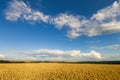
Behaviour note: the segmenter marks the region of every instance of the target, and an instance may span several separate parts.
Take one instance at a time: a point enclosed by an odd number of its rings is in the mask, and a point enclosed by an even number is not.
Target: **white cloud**
[[[2,54],[0,54],[0,58],[6,58],[6,56]]]
[[[102,59],[101,54],[95,51],[93,51],[86,53],[81,53],[80,50],[73,50],[67,51],[59,50],[55,50],[43,49],[39,49],[39,50],[25,51],[24,54],[27,54],[31,56],[40,57],[45,57],[43,58],[48,57],[46,58],[54,57],[52,58],[57,57],[62,58],[67,57],[72,58],[70,57],[77,58],[82,58],[82,57],[94,59],[96,60],[96,59],[100,60],[98,59]]]
[[[115,50],[120,51],[120,44],[112,44],[114,45],[109,45],[101,47],[97,47],[95,46],[91,47],[91,49],[100,50],[106,49],[104,50],[108,49],[111,50]]]
[[[88,35],[93,36],[100,35],[106,33],[115,33],[120,32],[120,25],[119,27],[120,23],[120,2],[115,1],[112,5],[98,11],[97,12],[96,14],[92,14],[94,15],[92,16],[90,21],[93,27],[91,27],[91,29],[88,30],[94,33],[88,33]],[[86,27],[87,28],[89,28],[88,24]],[[86,31],[88,32],[87,29]]]
[[[79,20],[80,17],[79,16],[75,16],[66,14],[60,14],[60,15],[54,18],[53,20],[53,24],[54,24],[60,29],[65,26],[75,29],[73,28],[79,28],[81,24]]]
[[[102,59],[104,61],[120,61],[120,53],[113,53],[115,54],[111,53],[109,53],[101,55],[103,56]]]
[[[32,9],[26,4],[22,1],[14,0],[11,2],[10,2],[8,7],[5,12],[6,19],[8,20],[15,21],[19,19],[23,19],[29,21],[35,21],[40,22],[38,21],[48,22],[49,16],[46,15],[39,11],[37,11]]]
[[[75,38],[81,35],[80,33],[82,30],[82,26],[84,26],[84,24],[88,21],[83,18],[85,17],[80,16],[76,16],[68,14],[61,14],[56,17],[52,19],[52,24],[55,24],[58,29],[60,29],[64,27],[67,27],[68,29],[67,36],[71,38]]]
[[[104,47],[105,48],[115,50],[120,50],[120,44],[115,44],[117,45],[112,45]]]
[[[20,19],[22,19],[28,21],[43,22],[55,25],[57,27],[55,28],[62,29],[64,27],[68,28],[67,29],[67,37],[71,38],[75,38],[81,36],[81,35],[85,35],[90,37],[104,34],[115,33],[119,33],[120,31],[120,26],[119,28],[120,22],[120,1],[116,1],[111,5],[107,7],[100,10],[99,10],[88,19],[85,19],[85,17],[76,15],[69,14],[63,13],[58,14],[58,16],[52,16],[46,15],[42,12],[36,10],[30,9],[32,8],[23,2],[24,1],[12,0],[14,1],[10,2],[8,8],[6,10],[5,15],[6,19],[12,21],[16,21]]]
[[[79,32],[78,32],[75,30],[70,30],[69,32],[68,30],[67,37],[71,38],[75,38],[80,36]]]
[[[5,54],[0,54],[0,59],[7,60],[34,60],[39,61],[37,60],[42,61],[113,61],[111,60],[115,61],[119,61],[120,59],[120,54],[118,53],[109,53],[111,52],[103,54],[95,51],[93,50],[89,52],[85,53],[84,53],[79,50],[70,50],[66,51],[62,50],[59,50],[55,49],[57,50],[52,49],[54,50],[48,49],[37,49],[39,50],[34,50],[24,51],[17,53],[7,54],[3,55]],[[120,50],[119,48],[118,50]]]
[[[120,23],[120,2],[115,1],[112,5],[98,11],[97,12],[95,15],[94,13],[92,17],[89,18],[91,19],[86,19],[84,18],[80,19],[80,16],[75,17],[77,16],[63,14],[54,19],[54,22],[53,23],[57,24],[55,25],[61,28],[65,26],[69,27],[69,29],[67,35],[68,37],[73,38],[80,37],[78,36],[85,35],[90,36],[90,37],[99,35],[107,33],[116,33],[120,32],[120,25],[119,27]]]
[[[103,21],[107,19],[113,20],[117,17],[120,16],[120,2],[115,1],[112,5],[98,11],[97,12],[97,13],[92,16],[91,19],[94,19],[98,21]]]
[[[33,57],[27,57],[24,59],[29,60],[37,60],[37,58]]]

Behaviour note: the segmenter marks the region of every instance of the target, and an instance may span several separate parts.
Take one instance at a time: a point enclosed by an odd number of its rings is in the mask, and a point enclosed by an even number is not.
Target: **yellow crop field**
[[[0,64],[0,80],[120,80],[120,65],[101,64],[78,64],[62,63],[18,63],[14,64],[13,63],[9,64]]]

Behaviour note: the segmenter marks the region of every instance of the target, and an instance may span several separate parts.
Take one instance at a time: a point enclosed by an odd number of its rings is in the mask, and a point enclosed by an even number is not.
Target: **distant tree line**
[[[120,61],[85,61],[73,62],[59,61],[24,61],[10,60],[0,60],[0,63],[67,63],[80,64],[120,64]]]

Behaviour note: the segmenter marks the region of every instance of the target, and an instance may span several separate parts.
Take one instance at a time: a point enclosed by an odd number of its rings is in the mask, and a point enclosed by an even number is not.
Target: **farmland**
[[[0,80],[120,80],[120,65],[112,64],[79,64],[63,63],[6,63],[8,64],[3,63],[1,64],[0,65]]]

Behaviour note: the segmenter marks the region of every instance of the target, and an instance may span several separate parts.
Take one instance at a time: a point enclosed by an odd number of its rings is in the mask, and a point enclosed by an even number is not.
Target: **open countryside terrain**
[[[0,66],[0,80],[120,80],[120,67],[119,63],[118,65],[114,64],[80,64],[64,63],[6,63],[8,64],[4,63],[1,63]]]

